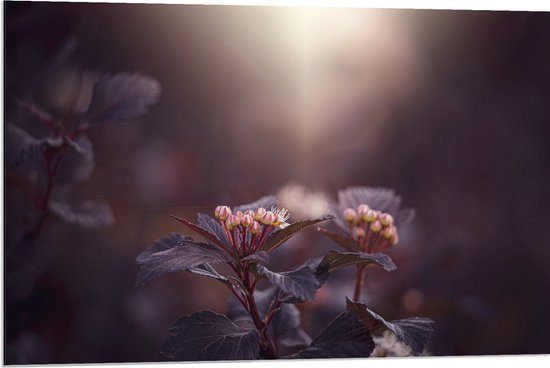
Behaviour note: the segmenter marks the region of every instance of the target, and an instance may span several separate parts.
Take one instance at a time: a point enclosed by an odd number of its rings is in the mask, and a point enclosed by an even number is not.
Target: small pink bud
[[[249,209],[250,210],[246,210],[244,213],[244,215],[248,215],[252,217],[253,218],[255,217],[255,213],[254,211]]]
[[[347,222],[351,224],[351,223],[355,222],[356,218],[357,218],[357,214],[355,210],[351,208],[347,208],[344,212],[343,214],[344,218]]]
[[[254,218],[256,221],[260,221],[262,217],[266,212],[265,208],[260,207],[260,208],[257,209],[255,213]]]
[[[375,233],[379,233],[382,228],[382,224],[378,221],[374,221],[370,226],[370,230]]]
[[[240,217],[236,215],[230,215],[228,218],[228,219],[233,227],[236,227],[240,225],[241,221]]]
[[[377,218],[377,212],[371,209],[370,209],[366,211],[366,212],[362,217],[363,220],[370,223],[371,222],[375,221]]]
[[[253,221],[251,225],[250,226],[250,230],[251,234],[255,235],[258,234],[261,229],[261,225],[256,221]]]
[[[364,229],[365,228],[359,227],[355,229],[355,234],[358,239],[364,238],[366,234],[366,233]]]
[[[231,216],[233,215],[230,215],[225,221],[225,227],[230,231],[232,231],[234,227],[231,222]]]
[[[231,209],[227,206],[218,206],[216,209],[217,215],[216,217],[221,220],[224,221],[230,216],[232,212]]]
[[[217,206],[214,213],[216,218],[219,219],[220,217],[220,211],[222,207],[223,206]]]
[[[388,226],[382,230],[382,236],[386,239],[390,240],[394,235],[396,232],[396,228],[393,226]]]
[[[274,223],[276,219],[276,217],[274,213],[270,211],[267,211],[262,215],[260,220],[261,222],[262,223],[266,225],[270,225]]]
[[[391,215],[387,213],[383,213],[380,217],[380,222],[381,222],[383,226],[389,226],[393,224],[394,220],[392,216]]]
[[[242,218],[243,214],[243,212],[239,210],[240,211],[238,211],[234,214],[240,218]]]
[[[364,204],[360,204],[358,207],[357,212],[361,217],[365,215],[370,208],[368,205]]]
[[[254,220],[253,217],[248,214],[246,214],[242,216],[241,223],[243,227],[247,228],[252,224]]]

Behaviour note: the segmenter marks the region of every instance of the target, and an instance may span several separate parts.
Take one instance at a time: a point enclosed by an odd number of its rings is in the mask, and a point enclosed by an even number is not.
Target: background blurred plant
[[[115,219],[110,207],[105,201],[85,199],[78,203],[71,202],[71,192],[74,186],[90,179],[94,169],[94,154],[93,145],[87,134],[88,130],[139,117],[158,101],[160,94],[160,83],[154,79],[137,73],[106,74],[79,68],[74,61],[77,44],[75,38],[69,38],[60,50],[45,68],[44,75],[25,93],[25,97],[7,96],[8,107],[19,110],[20,121],[5,123],[5,181],[7,194],[6,211],[10,214],[6,226],[5,258],[6,262],[6,283],[8,310],[14,300],[26,298],[32,290],[35,280],[47,269],[58,250],[41,239],[48,236],[48,228],[52,222],[60,221],[68,226],[73,224],[86,228],[96,228],[113,225]]]

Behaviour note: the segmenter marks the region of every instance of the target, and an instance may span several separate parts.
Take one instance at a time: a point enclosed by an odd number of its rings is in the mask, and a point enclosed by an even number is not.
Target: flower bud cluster
[[[289,225],[286,221],[289,216],[288,210],[275,208],[271,210],[267,210],[261,207],[256,210],[236,211],[234,214],[229,206],[217,206],[214,213],[216,218],[225,229],[232,247],[243,254],[248,254],[258,249],[262,241],[276,228],[283,228]]]
[[[343,218],[349,225],[351,235],[355,239],[363,246],[363,251],[368,252],[383,250],[398,243],[399,240],[393,217],[387,213],[372,209],[367,204],[361,204],[356,208],[347,208],[343,213]]]

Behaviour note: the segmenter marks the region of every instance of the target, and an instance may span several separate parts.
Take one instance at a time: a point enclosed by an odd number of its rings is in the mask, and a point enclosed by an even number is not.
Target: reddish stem
[[[365,267],[365,265],[357,265],[356,269],[354,290],[353,301],[358,302],[359,302],[364,281],[364,277],[363,274]],[[361,238],[359,242],[363,251],[368,252],[367,248],[366,250],[367,244],[368,246],[366,237]]]
[[[359,302],[361,291],[363,284],[364,276],[363,278],[363,273],[365,266],[363,265],[358,265],[357,267],[355,280],[355,284],[353,300],[356,302]]]
[[[277,358],[276,350],[267,333],[267,325],[261,317],[258,310],[255,300],[253,296],[256,283],[257,280],[252,280],[250,270],[249,272],[248,263],[245,263],[243,269],[242,281],[246,290],[246,299],[248,303],[248,310],[258,331],[259,331],[261,338],[261,350],[265,357],[269,359],[273,359]]]

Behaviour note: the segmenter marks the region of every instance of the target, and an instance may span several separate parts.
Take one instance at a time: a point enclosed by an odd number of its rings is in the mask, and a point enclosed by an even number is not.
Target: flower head
[[[401,197],[395,195],[394,190],[383,188],[352,187],[338,191],[338,202],[331,205],[332,210],[337,216],[336,222],[345,230],[349,237],[355,240],[359,245],[360,250],[366,252],[373,252],[382,251],[398,243],[398,226],[409,222],[414,216],[414,210],[401,208]]]
[[[295,234],[309,226],[334,218],[334,215],[324,215],[320,217],[301,221],[295,227],[287,222],[291,213],[286,209],[278,207],[274,195],[265,196],[254,202],[230,208],[222,205],[216,207],[214,211],[214,218],[205,214],[199,214],[197,225],[176,216],[171,216],[206,239],[208,243],[223,251],[228,256],[234,260],[239,260],[260,252],[271,252]],[[284,231],[283,236],[271,236],[278,231]],[[250,259],[258,259],[258,257],[251,257],[246,262],[255,262]]]
[[[267,210],[263,207],[243,209],[243,206],[232,209],[226,206],[217,206],[214,212],[215,216],[224,230],[228,244],[228,248],[237,252],[243,256],[251,254],[261,248],[261,244],[272,232],[290,225],[286,222],[290,214],[287,209],[272,206],[271,210]]]

